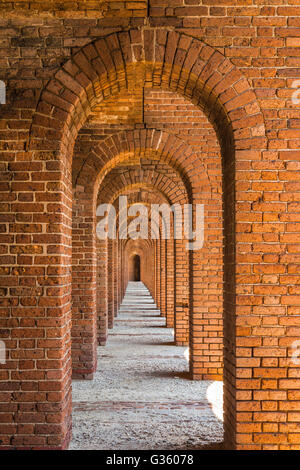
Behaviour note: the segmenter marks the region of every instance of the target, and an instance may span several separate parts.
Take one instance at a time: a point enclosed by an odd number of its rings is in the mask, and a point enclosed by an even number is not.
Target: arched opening
[[[164,446],[189,449],[221,437],[222,426],[208,406],[208,399],[217,396],[224,382],[224,426],[226,447],[242,450],[300,450],[300,362],[299,358],[300,316],[300,161],[299,0],[197,0],[75,0],[1,0],[0,5],[0,417],[0,449],[67,449],[73,432],[72,444],[119,449],[129,435],[129,447],[138,449],[145,445]],[[173,213],[169,216],[172,236],[164,238],[168,225],[156,220],[153,235],[137,236],[134,212],[142,204],[144,212],[161,205],[203,207],[204,244],[201,249],[190,249],[174,232],[181,224]],[[98,207],[107,204],[118,220],[107,238],[97,238]],[[131,256],[140,255],[140,282],[130,281]],[[126,213],[118,204],[127,197],[128,220],[118,218]],[[193,232],[201,245],[195,209]]]
[[[147,357],[140,343],[145,341],[149,347],[160,339],[161,352],[159,356],[162,363],[157,367],[163,367],[162,374],[170,375],[171,389],[182,381],[203,378],[206,374],[214,379],[221,376],[222,360],[221,314],[219,310],[222,301],[221,286],[221,261],[222,241],[217,219],[221,211],[221,193],[220,189],[221,159],[211,125],[201,116],[209,130],[211,166],[215,171],[214,195],[209,194],[210,202],[207,206],[207,231],[210,236],[207,240],[206,254],[192,256],[186,251],[185,242],[172,238],[164,240],[162,235],[164,227],[161,220],[157,226],[158,238],[153,240],[150,236],[147,241],[129,239],[119,240],[118,252],[124,251],[120,258],[122,267],[119,275],[122,283],[122,294],[117,317],[111,312],[112,298],[116,298],[111,286],[111,266],[115,265],[113,246],[114,241],[108,240],[108,287],[107,291],[108,307],[108,325],[114,335],[121,334],[118,347],[122,349],[123,361],[118,372],[119,383],[121,390],[125,371],[125,358],[128,346],[134,347],[134,355],[139,357],[140,363],[136,365],[135,375],[141,378],[139,385],[132,391],[129,400],[139,391],[148,402],[155,401],[155,397],[142,388],[145,384],[141,373],[143,362],[151,364],[151,357],[156,355],[155,348]],[[122,141],[122,146],[114,149],[112,141],[108,138],[92,147],[91,159],[95,168],[97,157],[102,158],[106,148],[111,150],[110,160],[114,160],[100,184],[96,205],[112,202],[116,213],[118,233],[126,233],[126,221],[119,221],[119,196],[127,197],[128,211],[141,203],[151,210],[151,205],[164,203],[184,205],[195,199],[197,188],[190,190],[191,176],[179,162],[180,158],[194,153],[191,147],[184,145],[184,140],[176,138],[171,147],[177,154],[175,158],[170,151],[167,157],[161,149],[143,148],[143,141],[151,141],[153,130],[124,132],[114,138]],[[193,343],[197,342],[194,337],[188,355],[187,348],[191,333],[195,334],[195,329],[190,330],[190,312],[199,313],[206,310],[206,298],[198,288],[196,306],[192,306],[192,286],[195,291],[200,283],[205,286],[210,284],[210,295],[214,296],[214,304],[211,310],[209,324],[203,329],[207,342],[202,345],[208,353],[200,367]],[[114,361],[108,359],[115,356],[114,344],[108,333],[106,348],[98,357],[103,372],[115,369]],[[142,258],[141,276],[144,286],[134,286],[134,257],[137,253]],[[204,169],[195,164],[198,187],[203,189],[204,181],[208,184]],[[89,140],[87,129],[79,137],[80,144],[74,149],[80,153],[80,147],[86,153]],[[204,424],[196,413],[190,422],[198,428],[201,422],[202,431],[195,432],[199,443],[203,437]],[[164,358],[173,355],[183,358],[183,362],[162,365]],[[216,429],[215,438],[220,440],[222,425],[214,416],[210,416]],[[195,385],[189,398],[192,403],[198,399],[198,389]],[[171,136],[165,132],[156,137],[161,142]],[[135,139],[135,150],[127,151],[133,135]],[[174,423],[170,423],[172,439],[176,440]],[[159,91],[150,90],[149,94],[153,100],[154,96],[160,96]],[[144,98],[146,107],[150,99],[146,90]],[[197,267],[203,264],[201,280]],[[193,287],[193,276],[196,271],[198,278]],[[208,323],[204,312],[202,321],[204,325]],[[175,345],[181,349],[177,351],[169,350]],[[179,99],[171,93],[169,100]],[[169,218],[174,227],[174,215]],[[125,327],[130,327],[130,333],[125,333]],[[191,357],[196,357],[191,368]],[[147,325],[147,329],[141,329],[141,324]],[[75,384],[74,389],[75,400],[77,388]],[[182,373],[179,380],[174,377]],[[93,137],[97,136],[94,126]],[[80,177],[85,173],[83,166]],[[150,287],[153,300],[149,297]],[[187,107],[186,101],[180,105]],[[163,330],[167,324],[169,331]],[[74,429],[81,427],[76,423]],[[197,112],[194,106],[191,112]],[[211,405],[206,401],[209,410]],[[163,96],[169,96],[165,91]],[[214,264],[208,261],[214,259]],[[206,282],[211,277],[211,283]],[[127,222],[131,223],[130,216]]]
[[[134,255],[132,258],[132,275],[130,279],[131,281],[135,282],[139,282],[141,281],[140,274],[140,256],[138,255]]]

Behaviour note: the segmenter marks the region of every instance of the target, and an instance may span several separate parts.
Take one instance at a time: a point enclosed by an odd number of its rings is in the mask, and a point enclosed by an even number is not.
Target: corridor
[[[214,411],[222,409],[221,382],[193,381],[188,379],[188,364],[186,354],[186,347],[173,346],[173,330],[165,327],[165,318],[162,317],[149,292],[142,282],[129,282],[114,328],[110,333],[107,346],[98,348],[98,368],[93,381],[73,381],[73,435],[70,450],[88,449],[107,450],[141,449],[148,450],[197,449],[208,446],[218,446],[222,440],[223,428],[221,420],[216,417],[207,398],[209,388],[220,391],[214,399]]]

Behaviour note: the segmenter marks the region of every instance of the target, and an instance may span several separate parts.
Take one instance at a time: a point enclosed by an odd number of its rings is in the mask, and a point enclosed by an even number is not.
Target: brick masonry
[[[1,199],[0,241],[1,283],[0,331],[7,348],[7,363],[0,366],[0,444],[2,448],[67,448],[71,430],[71,377],[91,379],[96,368],[96,344],[104,344],[129,280],[129,261],[133,253],[141,255],[141,276],[170,325],[174,325],[176,344],[190,344],[190,369],[192,379],[225,379],[225,437],[228,446],[237,449],[300,449],[299,366],[292,361],[292,343],[299,338],[299,205],[300,197],[299,106],[292,101],[295,80],[299,79],[300,8],[292,0],[267,2],[200,0],[158,0],[127,2],[53,1],[2,2],[0,8],[0,77],[7,85],[7,105],[0,105]],[[188,256],[181,241],[145,240],[102,243],[95,237],[96,207],[100,201],[116,203],[119,194],[126,194],[130,203],[192,202],[205,204],[205,243],[203,249]]]

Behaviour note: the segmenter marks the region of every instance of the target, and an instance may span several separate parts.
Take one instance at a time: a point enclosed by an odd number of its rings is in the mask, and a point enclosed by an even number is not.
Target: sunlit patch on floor
[[[184,356],[187,362],[189,362],[189,348],[186,348],[184,352]]]
[[[210,403],[212,407],[212,410],[216,417],[223,422],[223,382],[219,381],[214,381],[208,388],[206,393],[206,397],[207,399]]]

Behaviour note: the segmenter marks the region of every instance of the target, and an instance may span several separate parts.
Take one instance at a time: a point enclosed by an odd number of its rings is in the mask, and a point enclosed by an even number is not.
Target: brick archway
[[[141,267],[150,266],[142,274],[142,279],[154,298],[162,316],[166,316],[166,327],[172,327],[176,326],[174,338],[175,342],[180,338],[182,326],[178,324],[178,318],[176,318],[175,298],[176,294],[175,288],[176,284],[176,279],[180,279],[181,270],[178,269],[179,272],[175,272],[174,265],[176,264],[175,255],[175,243],[173,235],[173,230],[174,222],[172,216],[170,222],[170,232],[171,238],[167,240],[162,240],[163,220],[159,226],[154,221],[155,230],[159,235],[157,240],[151,238],[151,233],[152,227],[150,215],[149,219],[149,227],[148,248],[146,252],[147,263],[143,263]],[[117,199],[120,194],[128,194],[129,200],[128,199],[129,206],[138,199],[136,191],[143,190],[143,194],[147,191],[148,197],[143,197],[143,202],[148,208],[150,214],[151,209],[150,204],[165,204],[172,205],[172,200],[157,186],[145,183],[136,184],[125,187],[113,195],[117,211]],[[167,274],[166,267],[162,260],[157,257],[158,244],[161,252],[162,245],[165,245],[164,253],[168,256],[169,265]],[[136,250],[141,242],[145,243],[146,240],[132,240],[128,239],[132,242],[132,248]],[[124,287],[127,283],[128,277],[124,276]],[[189,328],[188,319],[185,327]],[[184,268],[188,271],[188,265]],[[129,243],[125,243],[126,248]],[[143,254],[142,258],[145,258],[145,254]],[[149,249],[151,254],[149,258]]]
[[[115,276],[118,273],[115,283],[111,288],[112,278],[112,272],[108,262],[119,264],[124,260],[121,253],[123,244],[125,247],[127,243],[123,240],[100,240],[96,236],[97,252],[97,292],[99,292],[98,307],[97,313],[98,321],[98,336],[101,340],[102,345],[106,343],[107,335],[107,328],[112,327],[114,322],[113,317],[117,315],[118,308],[123,297],[128,280],[128,277],[121,271],[119,265],[115,270]],[[119,226],[119,209],[117,200],[119,195],[128,195],[128,208],[132,205],[136,203],[136,195],[138,190],[142,188],[147,190],[149,197],[149,201],[145,203],[149,210],[150,201],[154,203],[170,203],[168,197],[158,187],[143,183],[131,185],[125,186],[120,185],[117,193],[113,188],[109,188],[108,192],[104,191],[100,191],[98,197],[98,204],[105,201],[114,205],[116,211],[117,227],[117,232],[122,231],[122,227]],[[155,294],[153,281],[148,271],[146,276],[142,270],[142,278],[152,293],[153,297],[157,298]],[[174,317],[174,301],[170,303],[171,316]],[[115,256],[113,260],[112,257],[114,249],[118,252],[119,259]],[[110,304],[108,309],[102,298],[107,298]],[[174,281],[170,278],[170,286],[174,292]],[[147,242],[151,241],[151,230],[149,221],[149,236]],[[106,265],[103,267],[103,257],[108,258]],[[151,256],[147,263],[152,266]],[[127,270],[127,265],[123,264],[123,269]],[[145,244],[146,240],[139,240]],[[104,320],[108,317],[108,322]]]
[[[53,166],[58,168],[57,180],[59,188],[57,205],[62,221],[50,237],[49,246],[55,241],[58,245],[57,266],[65,267],[54,270],[53,281],[58,287],[52,313],[59,323],[58,332],[61,342],[54,350],[61,353],[58,369],[63,371],[52,385],[60,391],[56,401],[60,422],[53,441],[55,447],[65,447],[70,429],[70,361],[65,359],[70,355],[70,297],[68,293],[70,256],[71,184],[70,164],[75,140],[78,132],[95,103],[113,94],[115,89],[125,89],[138,83],[142,86],[172,90],[184,95],[202,109],[214,125],[222,149],[225,203],[225,308],[225,428],[227,440],[232,447],[240,446],[238,425],[240,417],[234,412],[242,400],[237,396],[238,378],[243,376],[244,366],[236,362],[237,341],[245,335],[236,326],[242,319],[241,309],[246,305],[252,307],[252,299],[240,293],[244,284],[248,285],[248,281],[237,277],[235,259],[236,250],[243,244],[242,236],[246,230],[241,225],[246,211],[240,210],[236,216],[236,208],[244,202],[238,190],[250,177],[242,164],[247,158],[260,160],[266,145],[263,117],[254,94],[245,78],[221,53],[193,38],[170,31],[148,29],[142,33],[136,30],[112,34],[84,47],[56,73],[43,92],[31,125],[31,136],[28,148],[33,160],[43,161],[43,170]],[[253,444],[253,431],[246,433],[243,443]],[[46,310],[51,307],[46,297],[39,305]],[[249,426],[251,429],[252,415],[249,409]],[[246,390],[251,391],[251,383],[245,384]],[[236,227],[240,230],[236,239]],[[196,335],[196,327],[192,334]]]
[[[180,139],[169,135],[165,132],[150,129],[137,132],[124,132],[108,138],[95,146],[85,160],[75,181],[73,213],[73,306],[76,310],[73,316],[73,377],[90,378],[97,368],[96,350],[97,346],[95,313],[97,301],[96,286],[96,243],[95,226],[96,200],[99,187],[109,173],[120,164],[124,165],[133,158],[152,158],[159,163],[165,163],[171,166],[182,180],[182,187],[186,193],[191,192],[189,178],[182,166],[182,160],[193,156],[192,149]],[[193,177],[200,181],[204,180],[207,188],[205,171],[200,163],[199,168]],[[182,271],[187,279],[186,267],[182,266],[178,271],[179,278]],[[184,313],[185,323],[189,322],[187,308]],[[106,305],[101,294],[102,311],[106,309]],[[182,242],[178,241],[178,252],[183,250]],[[101,241],[102,248],[101,253],[105,254],[105,249]],[[103,336],[100,342],[104,342]],[[80,244],[79,238],[83,240]],[[186,332],[188,328],[183,328]]]
[[[153,258],[146,255],[149,253],[149,248],[151,248],[150,254],[153,249],[153,243],[149,243],[149,241],[145,240],[128,240],[124,242],[124,248],[123,255],[125,271],[125,282],[126,286],[129,279],[128,273],[130,268],[129,263],[130,258],[135,254],[139,255],[141,260],[143,260],[141,263],[141,278],[143,282],[148,288],[148,289],[152,290],[153,285],[152,284],[152,280],[148,278],[144,269],[146,264],[151,266],[153,262]]]

